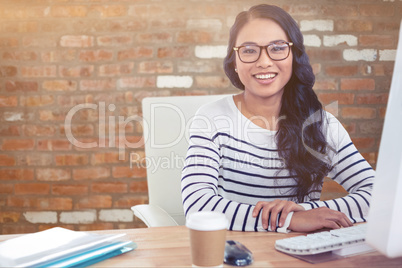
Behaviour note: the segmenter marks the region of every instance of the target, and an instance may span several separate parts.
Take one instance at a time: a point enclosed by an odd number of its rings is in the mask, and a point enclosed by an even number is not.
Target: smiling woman
[[[224,212],[230,221],[230,230],[255,231],[310,231],[322,228],[337,228],[350,226],[355,222],[366,221],[370,200],[374,171],[355,148],[347,132],[336,118],[323,110],[321,104],[312,88],[315,78],[304,47],[302,34],[297,24],[291,16],[279,7],[268,5],[257,5],[238,15],[230,33],[227,55],[224,61],[224,69],[232,84],[244,92],[201,107],[190,130],[190,144],[182,177],[182,193],[184,210],[187,215],[193,212],[205,210]],[[319,202],[323,181],[327,175],[344,187],[350,193],[345,197]],[[218,120],[222,115],[232,120]],[[205,121],[210,123],[206,128]]]
[[[144,147],[130,148],[128,144],[142,141],[143,131],[140,121],[122,122],[132,116],[142,116],[142,98],[167,96],[233,94],[239,92],[231,83],[235,78],[237,87],[245,89],[235,70],[237,39],[237,33],[248,21],[248,11],[241,15],[233,28],[233,39],[228,47],[229,32],[239,11],[249,10],[253,3],[276,3],[291,15],[299,25],[304,37],[304,45],[315,74],[314,89],[323,105],[338,102],[336,116],[349,132],[355,145],[372,166],[376,165],[381,131],[395,57],[402,1],[328,1],[306,0],[255,1],[233,0],[195,1],[181,0],[150,1],[104,0],[1,0],[0,6],[0,234],[33,232],[56,226],[80,230],[146,227],[139,219],[121,220],[131,212],[131,206],[148,202],[146,159]],[[269,17],[281,26],[288,35],[288,41],[293,43],[289,51],[294,59],[292,66],[294,76],[300,77],[295,85],[314,83],[309,64],[301,51],[300,38],[292,21],[271,7],[272,13]],[[254,123],[248,119],[246,129],[235,129],[236,134],[250,128],[250,142],[263,148],[270,148],[264,139],[260,144],[255,135],[262,130],[255,123],[269,129],[280,129],[275,124],[286,124],[283,115],[269,123],[261,116],[254,116]],[[274,156],[270,159],[250,159],[253,155],[237,156],[245,162],[270,166],[276,163],[280,156]],[[98,105],[96,109],[82,109],[75,114],[69,127],[63,126],[68,112],[80,104]],[[67,139],[68,127],[77,141],[87,144],[98,143],[95,148],[80,148]],[[291,98],[286,107],[309,107],[307,94],[305,99]],[[227,70],[233,73],[229,81],[221,64],[228,53],[229,65]],[[266,79],[273,78],[273,74],[269,73],[259,76]],[[100,218],[101,213],[110,213],[109,219]],[[266,51],[261,49],[261,58],[266,57]],[[105,106],[105,113],[100,112],[102,102]],[[75,222],[65,221],[68,214]],[[260,8],[254,8],[253,17]],[[285,90],[283,96],[293,93]],[[116,105],[113,112],[109,105]],[[270,43],[258,43],[263,47]],[[129,153],[135,161],[130,162]]]

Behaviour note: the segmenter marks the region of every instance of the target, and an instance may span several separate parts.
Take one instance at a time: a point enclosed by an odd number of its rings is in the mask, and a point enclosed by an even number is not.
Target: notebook
[[[98,234],[83,232],[78,232],[58,227],[44,231],[20,236],[0,243],[0,267],[71,267],[79,265],[81,267],[95,263],[114,256],[119,255],[132,250],[136,248],[136,244],[131,241],[125,241],[125,234],[119,234],[115,235],[107,234]]]

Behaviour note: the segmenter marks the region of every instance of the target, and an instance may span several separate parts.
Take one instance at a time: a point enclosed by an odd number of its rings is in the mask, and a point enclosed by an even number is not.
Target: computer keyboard
[[[303,255],[309,255],[339,250],[343,250],[345,251],[339,255],[348,255],[348,253],[360,253],[370,251],[373,249],[365,243],[365,236],[367,224],[360,224],[354,226],[315,233],[304,236],[299,236],[277,240],[275,244],[275,248],[280,251],[290,254]]]

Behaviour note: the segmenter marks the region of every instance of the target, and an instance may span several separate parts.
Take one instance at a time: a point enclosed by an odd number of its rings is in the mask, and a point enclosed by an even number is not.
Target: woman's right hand
[[[341,212],[324,207],[312,209],[311,210],[301,211],[294,212],[288,229],[299,232],[308,232],[317,230],[325,228],[334,229],[338,229],[342,227],[349,227],[353,225],[353,224],[345,214]]]
[[[284,224],[287,217],[290,212],[304,211],[304,207],[295,203],[295,202],[283,200],[276,199],[276,200],[270,202],[264,201],[258,201],[253,211],[253,217],[256,217],[262,209],[261,216],[261,220],[263,228],[266,229],[270,226],[271,230],[275,230],[277,226],[276,225],[277,218],[280,212],[281,216],[278,223],[278,227],[282,227]],[[269,221],[270,218],[270,223]]]

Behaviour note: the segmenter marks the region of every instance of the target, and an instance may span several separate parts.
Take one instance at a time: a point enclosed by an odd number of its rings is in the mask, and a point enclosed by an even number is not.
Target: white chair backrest
[[[188,129],[195,114],[199,107],[205,104],[222,98],[229,95],[209,95],[207,96],[188,96],[158,97],[144,98],[142,102],[143,118],[143,130],[145,142],[145,147],[149,203],[160,207],[166,211],[180,225],[186,224],[182,204],[180,183],[181,181],[181,174],[188,147]]]

